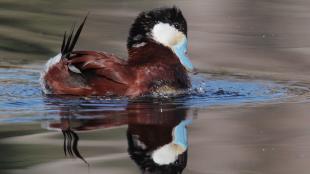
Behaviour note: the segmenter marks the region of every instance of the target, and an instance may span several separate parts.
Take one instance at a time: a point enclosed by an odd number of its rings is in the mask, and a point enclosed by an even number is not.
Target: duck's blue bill
[[[187,130],[187,126],[192,123],[192,120],[190,119],[188,120],[184,120],[181,122],[174,128],[173,135],[174,138],[173,143],[176,144],[180,145],[184,150],[186,150],[188,146]]]
[[[189,71],[193,71],[194,69],[193,65],[190,60],[187,56],[187,51],[188,45],[187,40],[185,37],[181,42],[174,46],[173,45],[173,50],[178,57],[182,65]]]

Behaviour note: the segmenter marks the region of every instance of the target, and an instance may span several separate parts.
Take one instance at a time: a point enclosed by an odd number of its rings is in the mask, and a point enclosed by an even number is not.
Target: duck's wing
[[[125,61],[111,54],[106,53],[102,52],[90,51],[74,51],[70,57],[68,59],[68,66],[69,70],[75,73],[87,74],[91,74],[92,75],[88,78],[93,78],[97,76],[105,77],[106,78],[118,83],[128,85],[133,77],[132,78],[132,73],[129,72],[131,71],[128,67]]]

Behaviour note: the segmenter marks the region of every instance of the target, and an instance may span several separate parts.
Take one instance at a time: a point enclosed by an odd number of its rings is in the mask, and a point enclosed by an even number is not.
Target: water
[[[289,90],[289,86],[286,86],[269,81],[238,79],[235,77],[215,77],[209,74],[199,74],[191,75],[192,88],[175,95],[154,94],[153,96],[149,96],[141,97],[137,99],[119,98],[89,97],[61,96],[46,95],[42,92],[39,80],[41,72],[29,69],[5,68],[0,68],[2,85],[0,86],[1,92],[0,108],[2,119],[0,117],[0,122],[11,122],[38,121],[48,119],[58,119],[58,108],[67,107],[71,107],[75,106],[80,108],[79,110],[85,111],[89,110],[98,112],[111,111],[121,111],[126,110],[126,107],[132,103],[149,105],[156,104],[164,105],[168,104],[179,105],[185,108],[203,108],[214,105],[232,105],[236,104],[260,102],[275,101],[282,98],[289,97],[293,97],[295,94]],[[30,117],[25,117],[25,115],[30,115]],[[4,117],[9,115],[9,119]],[[305,94],[308,91],[304,90]]]
[[[0,4],[0,41],[0,173],[8,174],[65,173],[140,173],[145,170],[151,173],[176,173],[180,171],[191,174],[206,173],[308,173],[310,160],[309,95],[310,81],[309,70],[310,17],[308,1],[256,1],[238,0],[226,1],[220,0],[170,1],[78,1],[53,1],[31,0],[26,2],[2,0]],[[201,73],[191,76],[193,87],[181,95],[173,96],[159,95],[135,99],[121,98],[58,96],[47,96],[42,94],[38,80],[45,61],[59,51],[63,32],[69,29],[73,22],[81,20],[89,10],[91,13],[78,46],[80,49],[104,50],[126,57],[125,43],[130,23],[141,10],[173,4],[182,8],[189,24],[189,56]]]

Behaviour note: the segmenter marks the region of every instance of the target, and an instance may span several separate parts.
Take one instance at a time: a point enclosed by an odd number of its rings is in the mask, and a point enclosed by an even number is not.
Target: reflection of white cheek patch
[[[170,47],[173,45],[174,45],[184,38],[186,36],[181,32],[177,30],[177,29],[170,25],[165,23],[161,23],[161,22],[157,24],[156,24],[152,30],[152,36],[154,40],[166,46]]]
[[[153,152],[152,157],[155,163],[159,164],[160,165],[167,165],[176,161],[178,155],[173,145],[171,143],[163,146]]]

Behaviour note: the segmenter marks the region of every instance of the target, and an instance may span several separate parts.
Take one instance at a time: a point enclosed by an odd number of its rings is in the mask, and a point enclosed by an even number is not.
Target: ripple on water
[[[189,91],[184,92],[177,96],[157,95],[156,98],[144,97],[138,99],[130,100],[126,98],[109,98],[95,97],[89,98],[66,96],[44,96],[41,91],[39,81],[40,72],[27,69],[0,69],[0,118],[0,122],[25,122],[41,120],[59,119],[59,111],[63,112],[63,108],[70,110],[77,110],[85,112],[95,112],[112,111],[116,112],[126,110],[128,103],[139,103],[139,107],[146,108],[152,108],[152,105],[164,104],[173,105],[176,107],[193,108],[203,108],[215,105],[233,105],[247,103],[268,102],[285,98],[293,95],[287,86],[269,81],[261,81],[246,79],[239,79],[232,77],[227,78],[221,77],[215,78],[206,74],[191,75],[192,87]]]

